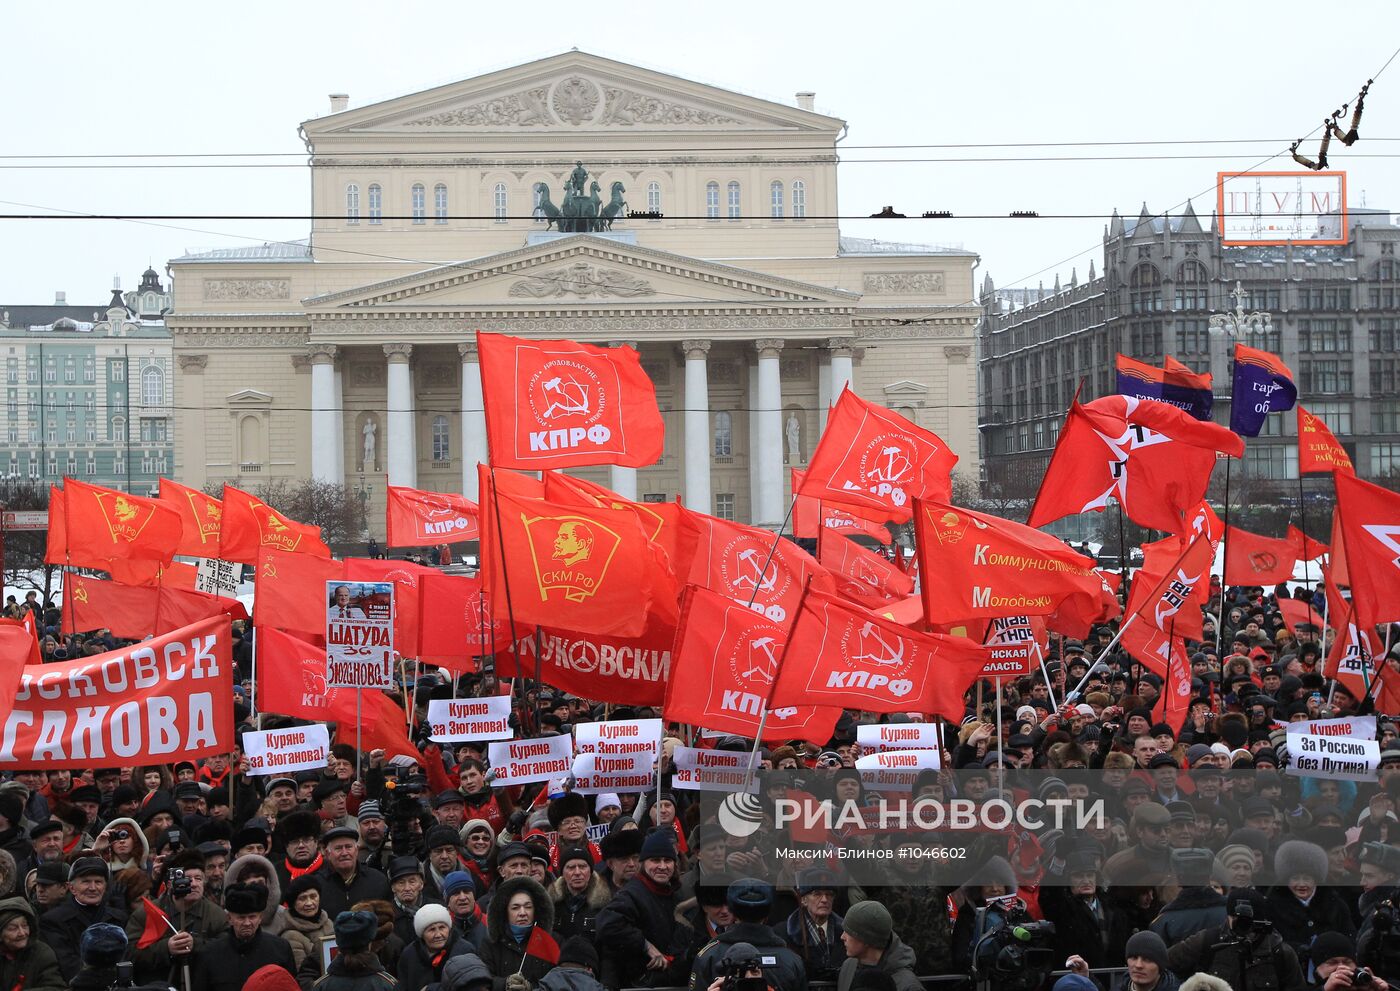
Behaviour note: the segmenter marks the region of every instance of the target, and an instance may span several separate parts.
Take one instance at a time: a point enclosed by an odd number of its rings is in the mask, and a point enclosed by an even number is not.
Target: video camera
[[[424,809],[424,797],[428,791],[426,775],[410,772],[409,768],[395,766],[390,768],[392,775],[386,778],[380,798],[380,808],[389,827],[389,836],[395,852],[400,855],[414,852],[415,844],[413,825]]]
[[[762,972],[762,964],[760,958],[756,956],[739,960],[724,960],[721,966],[720,974],[723,980],[722,991],[766,991],[767,986],[766,979],[762,976],[749,978],[748,973],[755,970]]]
[[[188,897],[193,892],[193,880],[186,876],[183,870],[177,868],[169,871],[167,878],[172,897],[177,900]]]
[[[997,991],[1029,991],[1043,984],[1055,964],[1056,956],[1053,943],[1056,928],[1052,922],[1034,920],[1019,900],[1014,895],[991,900],[988,906],[975,910],[971,975],[979,986],[993,988]]]

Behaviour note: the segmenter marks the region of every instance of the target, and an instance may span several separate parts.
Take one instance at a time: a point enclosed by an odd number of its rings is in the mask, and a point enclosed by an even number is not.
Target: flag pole
[[[1308,596],[1309,609],[1311,607],[1311,601],[1312,593],[1310,575],[1310,561],[1307,557],[1307,547],[1308,537],[1306,517],[1306,508],[1304,486],[1304,474],[1299,465],[1298,485],[1300,520],[1303,538],[1302,543],[1302,553],[1304,557],[1303,563],[1305,572],[1304,581]]]
[[[356,780],[362,780],[362,704],[363,688],[356,688]]]
[[[1218,659],[1221,652],[1223,633],[1225,623],[1226,575],[1228,556],[1228,549],[1227,545],[1229,528],[1230,506],[1229,491],[1230,493],[1231,463],[1233,459],[1227,458],[1223,510],[1224,515],[1221,542],[1222,561],[1220,602],[1217,621],[1216,654]]]
[[[501,540],[502,526],[499,504],[499,496],[496,481],[496,470],[494,464],[489,466],[491,482],[491,496],[496,524],[496,534],[492,550],[500,554],[500,568],[505,594],[510,634],[510,642],[516,670],[517,678],[523,678],[520,665],[520,656],[518,642],[514,634],[515,628],[512,599],[509,581],[509,575],[504,548]]]
[[[1120,498],[1116,498],[1118,535],[1120,555],[1120,586],[1119,591],[1120,607],[1125,613],[1127,608],[1129,585],[1129,573],[1128,558],[1126,548],[1124,519],[1125,513],[1124,506]]]
[[[764,700],[745,778],[745,792],[749,788],[756,770],[761,743],[771,704],[772,697],[779,679],[786,654],[785,648],[779,655]],[[803,585],[802,591],[794,611],[792,623],[787,630],[789,643],[801,616],[804,603],[810,588],[810,575]],[[760,572],[760,578],[766,571],[766,564]],[[658,788],[660,779],[660,769],[658,763]],[[753,593],[756,598],[757,587]],[[753,601],[751,597],[750,608]]]
[[[995,679],[995,693],[997,740],[997,748],[999,756],[998,765],[999,778],[998,789],[1005,792],[1005,742],[1003,738],[1002,689],[1002,677],[998,674]]]
[[[1052,710],[1054,711],[1059,707],[1055,700],[1053,687],[1046,669],[1044,654],[1040,646],[1038,641],[1033,639],[1032,642],[1035,648],[1040,671],[1047,687],[1047,691]]]

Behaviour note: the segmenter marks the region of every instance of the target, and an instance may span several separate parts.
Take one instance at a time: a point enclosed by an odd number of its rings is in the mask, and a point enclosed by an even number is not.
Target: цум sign
[[[1319,720],[1306,720],[1289,723],[1286,727],[1288,750],[1291,761],[1288,772],[1298,776],[1354,780],[1376,780],[1380,757],[1379,744],[1375,739],[1376,725],[1375,716]]]
[[[248,760],[248,774],[256,776],[325,768],[329,758],[329,734],[325,724],[312,724],[287,729],[247,732],[243,736],[243,750]]]
[[[435,699],[429,701],[428,718],[431,739],[440,742],[454,742],[474,740],[493,740],[510,739],[515,734],[509,724],[512,700],[509,695],[455,700],[451,699]]]
[[[347,582],[327,581],[326,646],[328,688],[393,689],[393,584],[389,582]]]

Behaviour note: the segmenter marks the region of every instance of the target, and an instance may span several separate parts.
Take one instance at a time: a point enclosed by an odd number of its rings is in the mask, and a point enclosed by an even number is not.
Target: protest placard
[[[354,582],[326,581],[327,605],[326,626],[327,685],[334,688],[391,689],[395,687],[393,667],[393,584],[389,582]]]
[[[981,673],[982,678],[1020,677],[1030,673],[1032,669],[1032,643],[1027,643],[1001,645],[987,645],[983,647],[987,659]]]
[[[474,740],[487,741],[513,738],[514,732],[509,724],[512,698],[505,695],[466,699],[434,699],[429,701],[428,718],[431,739],[440,742],[453,742]]]
[[[572,791],[592,795],[604,792],[649,791],[654,785],[654,759],[644,753],[625,754],[619,755],[600,753],[580,753],[573,758],[573,772],[575,779]]]
[[[328,765],[330,744],[328,729],[324,724],[313,724],[285,729],[247,732],[243,735],[243,749],[248,761],[248,773],[253,776],[276,774],[314,769],[323,769]]]
[[[748,774],[750,755],[744,752],[720,751],[677,746],[672,755],[673,770],[672,786],[678,789],[734,792],[743,790]],[[757,791],[758,783],[756,774],[747,791]]]
[[[936,749],[890,751],[863,756],[857,759],[856,767],[866,788],[875,791],[912,791],[915,778],[923,770],[941,768],[940,752]]]
[[[494,787],[545,781],[558,776],[571,774],[574,742],[567,734],[524,740],[515,740],[490,743],[488,749],[489,759],[494,776],[492,783]]]
[[[857,726],[857,741],[863,754],[922,749],[937,749],[940,745],[938,733],[939,726],[935,723],[903,723],[899,724],[861,724]]]
[[[1376,780],[1380,757],[1379,744],[1375,739],[1376,721],[1374,716],[1307,720],[1289,723],[1286,728],[1289,755],[1291,760],[1288,773],[1298,776],[1360,781]]]
[[[616,755],[635,754],[648,754],[652,763],[659,757],[662,729],[662,719],[649,719],[578,723],[575,728],[576,752],[581,755],[591,753]]]

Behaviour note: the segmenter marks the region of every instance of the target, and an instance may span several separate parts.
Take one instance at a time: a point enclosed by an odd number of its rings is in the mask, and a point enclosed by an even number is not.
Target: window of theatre
[[[720,203],[719,184],[715,181],[711,181],[706,184],[705,215],[707,219],[718,219],[720,215]]]
[[[792,194],[791,199],[792,215],[793,219],[803,219],[806,215],[806,188],[804,180],[795,180],[792,184]]]
[[[432,458],[434,462],[450,462],[450,435],[447,417],[439,415],[433,418],[431,432]]]
[[[732,461],[733,453],[732,415],[727,411],[720,410],[714,415],[713,444],[713,452],[715,460],[721,462],[727,462]]]
[[[371,184],[368,188],[368,222],[372,225],[378,225],[382,223],[382,188],[377,184]]]
[[[446,184],[438,183],[434,188],[434,212],[435,224],[446,224],[448,219],[448,196]]]
[[[770,185],[770,216],[775,219],[781,219],[784,215],[784,184],[779,180],[773,180]]]
[[[426,224],[426,189],[422,183],[411,186],[411,203],[412,223],[416,225]]]
[[[741,216],[741,187],[739,181],[730,181],[727,186],[727,215],[729,219],[739,219]]]
[[[360,217],[360,191],[358,185],[353,183],[346,186],[346,223],[351,224],[358,224]]]
[[[661,212],[661,188],[659,182],[651,181],[646,185],[646,209],[650,212]]]
[[[508,218],[508,205],[507,188],[504,183],[496,183],[493,190],[493,199],[494,221],[498,223],[506,223]]]

